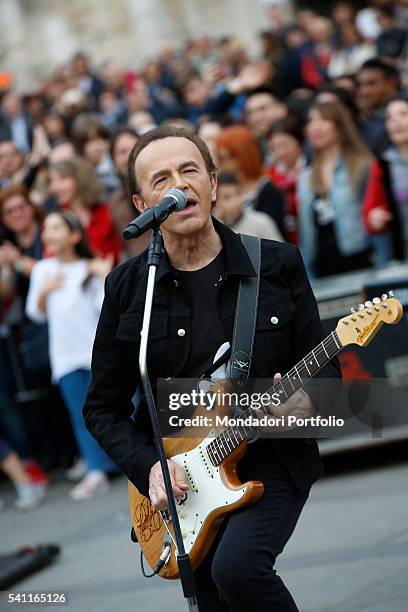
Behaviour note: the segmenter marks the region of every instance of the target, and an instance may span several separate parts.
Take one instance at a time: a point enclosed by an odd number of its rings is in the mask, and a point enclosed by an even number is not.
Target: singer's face
[[[181,137],[167,137],[152,142],[142,150],[136,160],[135,171],[141,192],[140,196],[133,196],[134,203],[140,212],[155,205],[163,198],[167,191],[173,188],[183,189],[187,197],[187,207],[179,212],[172,213],[161,226],[162,231],[183,236],[201,231],[210,222],[211,206],[215,201],[217,180],[215,175],[210,177],[200,152],[193,142]]]

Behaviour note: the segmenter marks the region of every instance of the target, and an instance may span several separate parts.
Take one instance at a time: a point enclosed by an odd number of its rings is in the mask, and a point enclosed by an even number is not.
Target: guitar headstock
[[[384,323],[389,324],[395,324],[401,319],[403,312],[403,308],[399,300],[393,297],[393,292],[390,290],[389,295],[383,294],[380,299],[377,297],[360,305],[357,309],[351,308],[352,314],[340,319],[335,330],[343,346],[350,344],[356,344],[360,346],[366,346],[372,339]]]

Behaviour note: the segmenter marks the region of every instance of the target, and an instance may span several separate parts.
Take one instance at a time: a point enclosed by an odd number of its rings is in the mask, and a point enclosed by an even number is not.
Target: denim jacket
[[[345,157],[340,157],[335,166],[331,189],[329,196],[335,213],[334,224],[334,229],[338,247],[341,255],[348,256],[362,251],[369,247],[369,238],[363,225],[362,216],[362,199],[366,181],[363,179],[357,194],[354,191],[348,173]],[[304,169],[299,178],[297,191],[298,191],[300,246],[305,264],[310,276],[313,276],[313,263],[316,257],[317,237],[317,230],[314,219],[313,203],[316,197],[311,185],[311,176],[312,170],[310,166]]]

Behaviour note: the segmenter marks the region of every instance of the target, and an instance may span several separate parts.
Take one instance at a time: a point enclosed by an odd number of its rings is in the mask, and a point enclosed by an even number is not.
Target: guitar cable
[[[167,533],[163,538],[163,544],[162,542],[163,549],[158,561],[152,573],[151,574],[147,574],[144,567],[143,558],[143,550],[141,550],[140,563],[141,561],[141,568],[143,576],[147,578],[150,578],[158,574],[162,568],[166,565],[170,557],[171,553],[171,548],[172,544]]]

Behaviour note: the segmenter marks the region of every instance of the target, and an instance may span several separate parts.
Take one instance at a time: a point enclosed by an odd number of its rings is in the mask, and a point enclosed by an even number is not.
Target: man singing
[[[153,129],[138,140],[129,158],[129,185],[134,204],[140,212],[158,203],[171,187],[183,190],[187,198],[187,207],[171,215],[161,226],[165,250],[157,271],[148,350],[148,367],[152,385],[159,378],[197,378],[209,368],[220,346],[232,340],[236,299],[240,278],[256,274],[239,236],[211,216],[217,193],[217,172],[207,147],[197,136],[186,129],[166,126]],[[274,569],[275,560],[292,534],[313,482],[322,474],[322,468],[316,441],[308,439],[273,438],[260,440],[248,446],[248,452],[238,465],[240,480],[261,480],[266,488],[260,502],[226,518],[208,555],[195,573],[200,611],[294,611],[298,609],[290,593]],[[166,508],[167,500],[158,455],[154,447],[147,408],[142,403],[132,420],[134,409],[131,400],[141,383],[138,368],[138,356],[147,278],[147,257],[145,253],[115,268],[107,277],[104,302],[95,339],[92,368],[93,378],[83,413],[88,429],[141,493],[149,497],[157,509]],[[298,248],[288,244],[263,240],[261,251],[261,273],[255,339],[250,374],[252,378],[272,378],[278,372],[286,372],[324,338],[317,307]],[[332,398],[311,386],[307,393],[298,391],[287,403],[297,402],[304,414],[313,414]],[[188,489],[183,469],[169,460],[174,496],[180,496]],[[335,378],[340,376],[339,363],[335,360],[321,371],[320,376]]]

